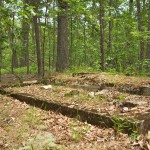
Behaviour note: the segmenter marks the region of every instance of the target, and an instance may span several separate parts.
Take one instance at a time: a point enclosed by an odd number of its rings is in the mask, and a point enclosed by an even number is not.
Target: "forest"
[[[150,150],[150,0],[0,0],[0,150],[87,150]]]
[[[16,72],[33,73],[38,72],[39,76],[44,76],[44,72],[52,72],[56,71],[61,72],[68,70],[75,71],[79,69],[84,71],[95,71],[118,72],[135,75],[140,74],[149,75],[150,69],[150,5],[148,0],[130,0],[126,1],[122,0],[108,0],[104,1],[90,0],[85,1],[83,0],[73,0],[69,1],[55,0],[39,1],[21,0],[17,1],[13,0],[7,0],[5,1],[1,0],[1,11],[0,15],[1,21],[0,25],[1,29],[0,51],[1,63],[0,67],[1,73],[12,73]]]

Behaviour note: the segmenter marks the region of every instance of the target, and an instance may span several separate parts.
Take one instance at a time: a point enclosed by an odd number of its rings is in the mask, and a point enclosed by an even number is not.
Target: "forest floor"
[[[61,114],[59,112],[54,112],[50,110],[46,111],[19,101],[15,98],[9,97],[11,95],[0,95],[0,149],[35,149],[39,150],[50,149],[61,149],[76,150],[80,149],[99,150],[112,150],[126,149],[124,150],[135,149],[150,149],[150,132],[149,134],[150,126],[150,95],[149,97],[150,78],[138,77],[129,77],[121,75],[115,75],[91,73],[81,73],[72,75],[60,74],[50,75],[48,76],[37,84],[34,84],[23,86],[19,83],[20,79],[23,81],[38,79],[33,75],[23,75],[19,76],[19,79],[12,75],[3,75],[2,77],[1,88],[5,87],[4,90],[10,93],[18,93],[31,96],[35,99],[41,99],[45,101],[67,106],[69,108],[86,111],[96,114],[107,114],[109,116],[134,119],[144,118],[144,125],[138,129],[146,135],[139,134],[137,131],[130,135],[121,132],[121,127],[125,126],[119,122],[115,128],[106,128],[89,124],[86,122],[81,122],[74,118],[70,118]],[[43,83],[46,84],[51,85],[49,89],[43,88]]]

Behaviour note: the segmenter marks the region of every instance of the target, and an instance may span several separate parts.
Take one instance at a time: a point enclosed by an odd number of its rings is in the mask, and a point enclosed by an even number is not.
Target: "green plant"
[[[29,108],[25,114],[25,119],[24,117],[25,120],[29,125],[30,126],[32,127],[36,125],[41,123],[40,120],[40,119],[36,114],[35,109],[33,106],[30,110]]]
[[[67,93],[66,92],[64,96],[67,97],[71,97],[77,95],[79,95],[79,91],[77,90],[73,90],[71,91]]]
[[[106,96],[103,94],[99,94],[95,96],[95,97],[97,101],[101,101],[106,100]]]
[[[129,135],[136,134],[137,133],[137,129],[136,122],[134,121],[130,122],[132,121],[130,121],[126,118],[125,117],[113,116],[113,119],[112,120],[114,125],[113,126],[114,129],[117,133],[124,132],[128,133]]]
[[[82,125],[78,125],[80,124],[76,122],[72,122],[70,125],[71,135],[72,139],[76,142],[78,142],[82,139],[83,135],[89,131],[90,127],[91,126],[86,125],[80,126]],[[79,118],[79,116],[76,117]]]
[[[82,138],[82,128],[81,130],[78,126],[77,128],[77,125],[72,125],[70,126],[72,134],[72,138],[75,142],[79,142]]]
[[[76,142],[79,142],[82,138],[82,128],[79,128],[79,126],[77,124],[73,123],[71,125],[70,123],[71,135],[72,139]]]
[[[120,100],[121,101],[125,100],[126,96],[125,94],[121,94],[117,96],[116,95],[116,99]]]
[[[134,141],[136,141],[138,136],[138,132],[136,131],[130,135],[128,136]]]

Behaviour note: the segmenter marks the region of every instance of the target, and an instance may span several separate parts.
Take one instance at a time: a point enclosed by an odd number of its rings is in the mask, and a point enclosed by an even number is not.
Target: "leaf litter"
[[[51,111],[45,111],[38,108],[33,107],[26,104],[5,96],[0,95],[0,106],[1,110],[0,115],[0,149],[13,150],[33,149],[42,150],[47,149],[74,150],[83,149],[83,150],[87,149],[91,150],[104,149],[109,150],[113,149],[117,150],[122,149],[126,150],[135,149],[140,149],[139,145],[134,146],[132,140],[125,134],[120,133],[116,135],[114,130],[112,129],[99,128],[86,123],[87,122],[83,123],[74,118],[69,118],[58,113],[55,113]]]
[[[29,145],[33,149],[36,142],[32,139],[36,140],[36,136],[39,137],[45,133],[50,133],[52,138],[52,146],[48,148],[53,149],[70,149],[74,150],[79,149],[92,149],[90,150],[99,149],[117,149],[149,149],[150,145],[149,136],[149,131],[147,136],[139,135],[132,135],[133,137],[129,138],[126,134],[118,133],[116,135],[116,131],[112,129],[99,128],[86,123],[82,123],[75,119],[71,119],[60,114],[49,111],[47,112],[27,105],[16,100],[13,100],[7,97],[3,98],[8,100],[2,108],[0,113],[2,120],[0,125],[0,129],[3,133],[0,139],[0,147],[3,147],[3,149],[14,149],[23,148]],[[65,86],[52,86],[51,90],[47,90],[41,89],[41,85],[30,85],[32,86],[21,87],[7,88],[8,91],[14,92],[18,92],[32,95],[36,98],[40,98],[49,101],[59,102],[61,104],[66,104],[70,107],[75,107],[83,109],[87,109],[99,113],[104,112],[108,112],[111,114],[115,114],[123,116],[134,116],[135,114],[139,114],[149,111],[150,100],[149,96],[145,96],[133,95],[122,92],[118,92],[115,88],[105,89],[91,93],[87,91],[80,89],[76,89]],[[88,84],[92,81],[97,83],[97,82],[101,81],[101,83],[109,82],[117,84],[129,84],[136,87],[150,83],[148,78],[127,77],[118,75],[111,75],[101,74],[100,76],[95,74],[91,76],[76,77],[72,77],[64,75],[60,75],[56,77],[60,85],[66,82],[71,84],[75,81],[77,85],[84,83]],[[9,115],[14,111],[14,116]],[[15,141],[19,138],[18,142]],[[25,115],[27,117],[21,117]]]

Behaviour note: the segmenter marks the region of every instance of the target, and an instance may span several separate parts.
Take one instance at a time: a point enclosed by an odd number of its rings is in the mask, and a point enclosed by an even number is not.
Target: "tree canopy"
[[[81,0],[44,0],[40,1],[34,0],[35,1],[27,0],[0,0],[0,19],[1,17],[0,26],[0,55],[1,59],[0,66],[2,73],[9,72],[26,71],[27,73],[36,72],[41,76],[43,76],[45,71],[59,71],[63,72],[67,69],[74,70],[77,68],[83,68],[92,71],[99,71],[122,72],[128,74],[149,74],[150,70],[150,2],[147,0],[109,0],[103,1],[99,0],[89,0],[85,1]]]

